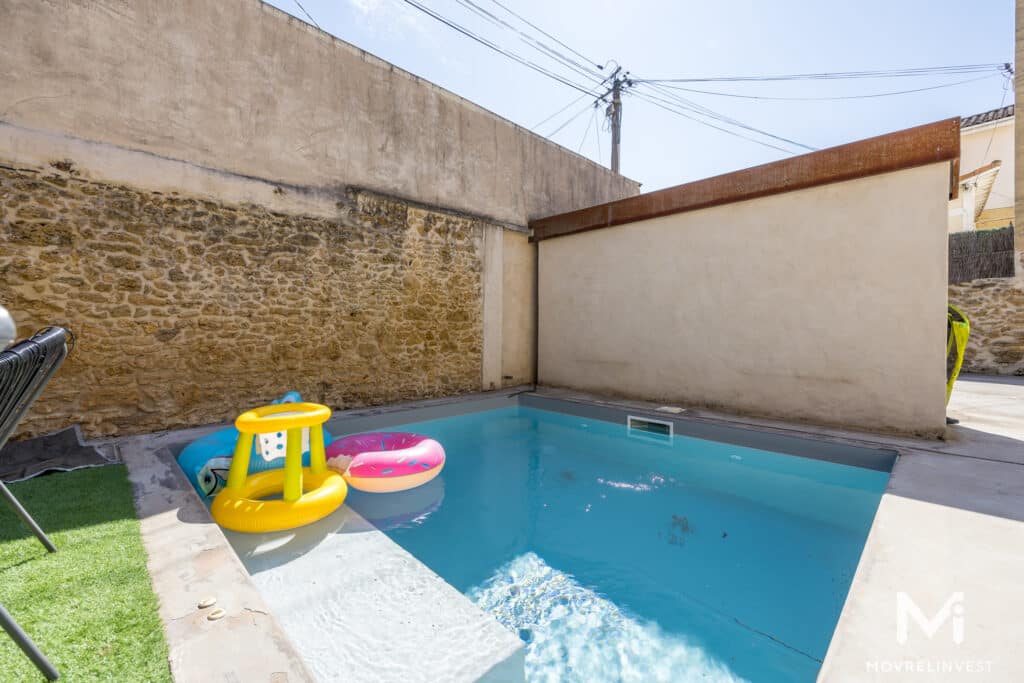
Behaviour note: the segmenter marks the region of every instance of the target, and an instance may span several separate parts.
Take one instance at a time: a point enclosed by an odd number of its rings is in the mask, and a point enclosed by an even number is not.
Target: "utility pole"
[[[611,95],[611,100],[606,109],[605,113],[609,121],[612,135],[611,154],[611,170],[618,174],[620,170],[620,154],[622,111],[622,97],[623,89],[633,86],[634,82],[630,79],[628,70],[620,77],[621,67],[617,67],[608,78],[612,80],[610,88],[597,99],[603,102],[608,102],[607,96]]]
[[[622,79],[615,76],[615,80],[611,84],[611,173],[618,173],[618,143],[622,142],[623,134],[623,83]]]

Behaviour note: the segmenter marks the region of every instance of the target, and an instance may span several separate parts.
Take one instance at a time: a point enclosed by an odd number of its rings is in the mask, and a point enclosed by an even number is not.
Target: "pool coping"
[[[618,399],[556,388],[527,386],[460,396],[336,412],[327,426],[359,431],[422,420],[516,404],[555,407],[591,418],[620,421],[623,414],[643,414],[671,421],[681,433],[705,438],[710,428],[721,442],[723,433],[735,436],[741,445],[773,449],[811,444],[823,446],[843,463],[852,465],[849,448],[854,446],[873,470],[890,457],[892,471],[818,680],[893,680],[891,673],[869,667],[911,656],[922,662],[948,661],[948,643],[939,638],[919,642],[914,650],[894,641],[896,591],[911,591],[927,615],[933,615],[951,589],[974,595],[971,608],[973,630],[1002,629],[1002,635],[960,650],[960,656],[998,664],[985,680],[1024,680],[1024,664],[1007,660],[1007,639],[1021,635],[1021,628],[1006,630],[1010,607],[1024,612],[1024,597],[1006,598],[1015,585],[1011,569],[1022,566],[1024,542],[1024,508],[1017,502],[1024,491],[1024,465],[986,459],[970,452],[978,444],[955,434],[947,442],[872,434],[692,410],[667,414],[658,403]],[[191,653],[216,652],[225,676],[242,669],[252,672],[240,680],[312,680],[309,671],[269,610],[220,529],[211,522],[186,525],[167,511],[173,504],[189,510],[188,496],[207,513],[171,458],[171,469],[155,452],[185,437],[196,438],[220,425],[117,440],[135,488],[147,552],[166,563],[173,560],[178,576],[168,577],[168,569],[151,565],[153,575],[172,651],[172,670],[178,680],[194,680],[189,671],[211,678],[210,661]],[[226,644],[211,648],[208,629],[193,615],[197,586],[231,596],[240,609]],[[256,641],[267,648],[257,668],[253,661],[227,662],[224,653],[249,650]],[[495,680],[505,680],[522,661],[522,649],[495,670]],[[218,557],[221,572],[199,572],[205,557]],[[952,541],[959,545],[960,554],[954,558],[942,549]],[[199,579],[187,586],[175,586],[182,574]],[[981,570],[986,560],[998,567],[995,577]],[[193,535],[177,528],[193,526]],[[144,512],[157,517],[147,522]],[[178,609],[164,609],[165,601]]]
[[[175,681],[223,680],[228,681],[314,682],[312,674],[273,615],[239,559],[183,474],[167,445],[183,437],[197,438],[210,431],[209,427],[118,439],[116,443],[129,473],[150,575],[157,598],[169,651],[168,662]],[[215,622],[207,619],[214,609],[223,609],[227,615]],[[200,601],[213,597],[217,604],[205,609],[198,608]]]

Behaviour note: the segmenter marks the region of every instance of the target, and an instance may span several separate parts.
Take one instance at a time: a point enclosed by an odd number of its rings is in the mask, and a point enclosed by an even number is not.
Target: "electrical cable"
[[[511,24],[483,8],[471,0],[456,0],[457,3],[491,23],[501,28],[506,29],[516,34],[520,40],[539,52],[551,58],[568,67],[578,74],[595,81],[601,79],[601,74],[590,67],[582,64],[554,48],[549,46],[517,28]]]
[[[599,83],[589,92],[577,97],[555,112],[533,126],[529,129],[532,131],[539,127],[548,121],[560,114],[564,111],[589,95],[597,97],[597,91],[611,77],[609,76]]]
[[[672,84],[661,84],[666,88],[694,93],[734,98],[758,100],[779,101],[830,101],[864,99],[884,97],[915,93],[961,85],[995,77],[1000,74],[987,74],[982,76],[964,80],[913,89],[854,95],[838,96],[794,97],[750,95],[717,91],[711,91],[686,87]]]
[[[592,106],[592,103],[587,103],[585,107],[577,112],[551,132],[544,136],[548,138],[551,138],[558,133],[584,113],[586,112],[588,108]]]
[[[706,116],[725,124],[735,126],[772,139],[810,151],[816,151],[816,148],[805,144],[755,127],[727,116],[703,106],[680,97],[675,97],[670,100],[648,93],[644,93],[649,97],[671,106],[678,107],[688,110],[695,114]],[[650,84],[645,84],[650,88],[655,87]],[[637,91],[629,91],[635,94]],[[664,94],[659,90],[655,91]]]
[[[523,17],[497,0],[489,0],[494,4],[532,28],[544,35],[587,62],[593,65],[601,71],[605,68],[598,63],[572,48],[557,38]]]
[[[589,134],[591,127],[591,122],[596,118],[597,112],[597,107],[594,105],[591,119],[585,127],[583,136],[577,149],[577,154],[581,153],[582,149]]]
[[[900,77],[912,77],[941,74],[979,73],[989,71],[999,71],[1006,72],[1012,69],[1009,63],[981,64],[911,68],[888,70],[870,70],[846,72],[833,72],[755,76],[730,76],[658,79],[644,79],[645,82],[662,83],[688,83],[754,81],[819,80]]]
[[[402,0],[402,1],[443,24],[498,53],[503,55],[525,66],[554,80],[584,93],[589,93],[586,87],[572,81],[510,51],[505,49],[425,6],[416,0]]]
[[[653,105],[680,116],[706,126],[728,134],[784,153],[788,155],[795,154],[792,150],[787,149],[759,140],[745,136],[739,133],[713,124],[682,112],[676,109],[649,98],[646,93],[638,91],[630,91],[631,94]]]
[[[990,137],[984,154],[982,158],[982,162],[985,163],[988,159],[989,154],[993,143],[996,131],[996,126],[993,125]],[[1008,76],[1003,85],[1003,94],[998,109],[1002,109],[1004,106],[1011,82]]]
[[[303,6],[298,0],[293,0],[294,4],[298,6],[303,13],[312,23],[317,29],[323,30],[317,22]]]

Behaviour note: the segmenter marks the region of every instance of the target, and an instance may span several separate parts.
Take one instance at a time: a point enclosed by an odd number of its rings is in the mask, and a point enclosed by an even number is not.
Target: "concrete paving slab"
[[[899,460],[888,491],[883,497],[819,679],[823,681],[894,681],[898,680],[1016,682],[1024,680],[1024,658],[1019,649],[1024,640],[1024,592],[1018,587],[1024,571],[1024,529],[1021,501],[1024,494],[1024,467],[919,452]]]
[[[168,643],[171,674],[180,683],[223,681],[231,683],[252,682],[289,683],[310,682],[314,679],[221,532],[177,466],[173,455],[163,444],[167,435],[124,438],[118,443],[132,484],[148,565]],[[226,617],[212,622],[207,617],[214,608],[225,609]],[[216,597],[216,606],[199,610],[198,603],[209,596]]]

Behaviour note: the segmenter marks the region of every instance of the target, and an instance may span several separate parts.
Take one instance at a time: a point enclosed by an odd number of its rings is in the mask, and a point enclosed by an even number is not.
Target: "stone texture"
[[[230,420],[246,407],[262,404],[290,389],[337,409],[478,390],[480,386],[482,347],[482,222],[364,192],[348,191],[340,194],[335,218],[286,214],[251,205],[232,205],[173,193],[165,194],[83,180],[69,173],[46,174],[0,167],[0,297],[15,317],[22,335],[54,323],[72,328],[78,345],[21,426],[21,435],[36,435],[80,421],[89,436],[129,434]]]
[[[1024,375],[1024,281],[1020,278],[996,278],[975,280],[949,286],[949,302],[962,310],[967,316],[971,325],[970,336],[964,360],[963,371],[994,374],[1011,374]]]

